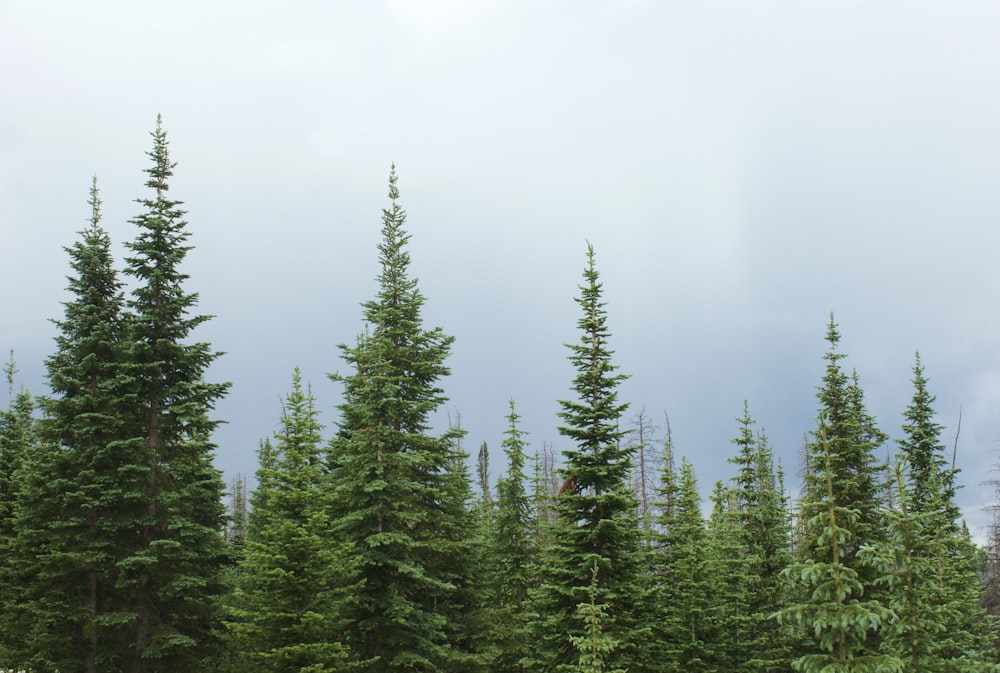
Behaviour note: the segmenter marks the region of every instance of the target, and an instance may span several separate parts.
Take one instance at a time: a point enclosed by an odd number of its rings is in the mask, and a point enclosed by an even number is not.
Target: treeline
[[[296,369],[281,410],[279,432],[260,443],[256,490],[237,480],[225,509],[222,476],[213,465],[213,408],[228,387],[204,378],[217,353],[193,334],[208,317],[196,313],[197,295],[186,290],[182,262],[190,248],[182,204],[167,195],[172,171],[166,134],[157,120],[145,197],[123,270],[135,287],[126,293],[102,226],[97,182],[91,187],[90,224],[68,250],[72,273],[53,355],[46,360],[49,395],[14,391],[14,363],[7,367],[11,403],[0,414],[0,670],[43,672],[286,672],[623,673],[803,671],[807,673],[980,672],[1000,670],[993,611],[996,564],[972,542],[955,502],[957,472],[947,459],[920,356],[913,367],[913,394],[899,438],[891,440],[867,410],[858,375],[845,370],[834,316],[827,325],[826,371],[817,391],[818,415],[802,453],[802,492],[793,504],[768,441],[746,406],[734,425],[732,480],[715,484],[710,517],[703,516],[694,467],[665,440],[654,443],[652,425],[642,412],[628,429],[617,387],[626,377],[615,365],[595,250],[588,246],[579,296],[579,341],[569,346],[575,399],[560,401],[560,431],[569,445],[557,469],[551,451],[531,452],[514,400],[507,411],[503,475],[491,485],[488,446],[479,448],[475,492],[461,427],[434,433],[430,420],[446,401],[442,387],[453,338],[421,320],[424,298],[409,271],[408,239],[393,168],[378,250],[378,292],[362,306],[362,329],[354,342],[338,347],[347,371],[332,437],[324,440],[316,400]],[[878,459],[893,440],[897,450],[888,466]]]

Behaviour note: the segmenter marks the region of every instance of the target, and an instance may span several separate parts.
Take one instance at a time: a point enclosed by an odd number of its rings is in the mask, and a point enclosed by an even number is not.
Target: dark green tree
[[[25,621],[19,608],[23,601],[23,580],[19,563],[15,563],[15,517],[22,484],[27,475],[25,463],[33,460],[36,449],[34,412],[35,400],[25,388],[14,391],[16,369],[13,350],[3,370],[8,387],[8,406],[0,410],[0,669],[7,668],[16,670],[25,662],[23,645]]]
[[[596,563],[596,602],[605,614],[604,634],[619,645],[608,655],[607,666],[643,671],[641,644],[648,639],[645,577],[647,569],[639,552],[640,534],[636,517],[638,503],[630,483],[632,447],[625,446],[619,423],[627,405],[618,401],[618,387],[625,377],[612,362],[606,311],[592,246],[588,244],[587,263],[577,302],[583,313],[577,324],[582,335],[578,343],[569,345],[571,362],[576,371],[573,387],[578,399],[560,402],[561,434],[573,442],[573,447],[564,451],[564,483],[556,502],[557,515],[550,544],[541,552],[543,583],[533,599],[535,660],[529,664],[529,670],[548,671],[567,670],[578,663],[578,653],[571,639],[585,635],[587,626],[578,613],[578,605],[589,602],[593,569]]]
[[[473,607],[460,604],[467,580],[460,573],[473,541],[458,536],[467,534],[472,515],[463,502],[470,486],[456,483],[454,452],[455,429],[438,436],[431,433],[430,417],[446,400],[438,382],[450,373],[445,363],[454,340],[439,328],[425,328],[420,312],[426,300],[409,274],[408,233],[404,230],[405,212],[398,203],[397,179],[394,167],[389,178],[390,207],[382,212],[382,239],[378,247],[381,270],[376,298],[363,304],[365,329],[353,346],[341,345],[342,357],[353,372],[332,377],[344,385],[339,429],[330,446],[331,486],[333,490],[333,529],[338,540],[352,548],[356,564],[353,579],[360,587],[345,607],[346,628],[344,635],[354,661],[368,661],[367,671],[456,671],[469,663],[463,648],[455,646],[466,626],[465,616]]]
[[[21,589],[21,607],[16,614],[23,624],[18,638],[24,661],[37,668],[91,672],[120,666],[120,654],[128,641],[126,625],[132,615],[119,603],[116,588],[119,564],[128,556],[136,519],[141,515],[141,503],[128,495],[129,484],[136,479],[134,443],[123,441],[126,414],[123,399],[129,381],[122,322],[123,292],[113,265],[110,239],[100,225],[101,205],[95,178],[90,191],[91,225],[81,232],[81,239],[67,249],[74,274],[69,277],[70,300],[64,303],[64,316],[57,324],[56,352],[45,361],[51,395],[40,400],[44,414],[38,425],[39,446],[23,476],[15,525],[19,533],[11,554],[22,577],[14,581]]]
[[[346,647],[338,641],[340,635],[339,608],[345,592],[343,554],[332,541],[324,479],[324,453],[314,398],[309,390],[303,388],[299,369],[294,370],[291,390],[283,404],[281,426],[257,473],[258,486],[253,495],[251,514],[253,524],[238,577],[231,620],[227,624],[233,635],[232,642],[243,670],[265,670],[277,673],[292,672],[327,673],[339,670],[347,655]]]
[[[205,381],[206,370],[219,355],[207,342],[191,342],[193,331],[211,316],[193,314],[199,296],[183,289],[188,277],[180,268],[191,247],[181,202],[168,197],[169,181],[175,166],[169,159],[167,135],[158,116],[153,136],[152,166],[146,170],[151,196],[137,200],[145,210],[131,221],[138,229],[137,237],[129,243],[126,272],[137,284],[128,303],[129,369],[134,382],[129,392],[129,435],[141,446],[142,460],[136,467],[135,491],[127,497],[141,499],[145,510],[138,519],[134,553],[119,563],[121,571],[117,586],[130,602],[134,616],[133,631],[121,670],[136,673],[172,670],[196,671],[218,649],[211,629],[216,620],[226,548],[222,533],[225,519],[222,476],[212,463],[214,447],[210,437],[219,422],[209,416],[229,385]]]

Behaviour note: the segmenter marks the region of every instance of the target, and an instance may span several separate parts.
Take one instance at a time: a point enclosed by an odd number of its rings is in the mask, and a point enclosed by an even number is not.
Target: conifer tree
[[[874,418],[867,413],[856,373],[850,376],[843,371],[839,361],[846,356],[836,350],[841,337],[831,314],[826,337],[830,347],[824,358],[827,363],[822,385],[817,392],[825,437],[821,440],[817,430],[806,447],[801,520],[807,521],[822,510],[827,488],[826,471],[830,469],[835,499],[839,506],[855,512],[848,520],[842,519],[839,525],[850,533],[849,538],[838,550],[842,564],[859,572],[863,583],[869,583],[872,578],[869,570],[855,562],[858,549],[864,544],[878,540],[883,531],[880,519],[882,496],[877,470],[876,450],[887,438],[875,425]],[[830,553],[830,547],[815,544],[822,529],[807,529],[805,538],[799,540],[799,552],[809,558],[816,553]],[[812,510],[817,506],[821,508],[819,512]]]
[[[408,233],[404,230],[405,212],[400,205],[394,166],[389,177],[390,206],[382,214],[382,238],[378,247],[381,270],[376,298],[363,304],[365,329],[353,346],[341,345],[342,357],[353,372],[332,377],[344,385],[339,429],[330,446],[331,486],[333,490],[333,529],[337,539],[352,548],[356,564],[353,579],[360,587],[345,607],[345,638],[354,661],[369,661],[368,672],[456,670],[469,661],[460,648],[453,646],[470,606],[460,605],[461,562],[467,558],[472,541],[455,536],[467,534],[471,513],[464,508],[469,486],[456,483],[463,475],[454,475],[454,429],[436,437],[429,427],[430,417],[446,400],[438,382],[450,372],[445,363],[454,340],[439,328],[426,329],[420,313],[425,300],[409,270]]]
[[[497,506],[490,537],[489,592],[486,601],[493,615],[489,621],[491,645],[495,650],[489,670],[497,673],[523,673],[526,669],[521,660],[528,654],[529,642],[525,614],[528,592],[534,583],[536,572],[536,550],[533,534],[536,525],[533,504],[526,487],[526,433],[519,428],[520,417],[516,411],[514,401],[509,400],[508,426],[502,444],[507,460],[507,471],[497,482]]]
[[[893,508],[887,512],[889,538],[885,542],[861,548],[860,556],[880,573],[876,583],[881,586],[895,617],[883,630],[882,649],[901,659],[905,673],[973,673],[997,670],[981,657],[986,641],[977,622],[980,582],[974,567],[955,553],[963,542],[971,547],[969,541],[956,539],[958,530],[942,520],[945,506],[930,509],[912,498],[917,492],[906,484],[910,467],[906,457],[898,456],[892,468]]]
[[[23,623],[18,640],[25,660],[37,667],[89,672],[121,666],[120,653],[129,640],[125,626],[132,615],[117,600],[118,565],[126,558],[141,504],[127,495],[128,484],[136,479],[133,445],[123,440],[126,415],[123,400],[128,380],[122,323],[123,292],[113,265],[109,235],[101,228],[100,200],[95,177],[90,192],[91,218],[79,241],[67,249],[74,274],[69,277],[70,300],[65,303],[64,318],[57,323],[56,351],[46,362],[51,396],[40,399],[44,416],[38,426],[39,446],[23,476],[15,524],[19,534],[11,552],[21,577],[12,581],[21,587],[21,609],[15,613]]]
[[[296,368],[283,408],[281,427],[257,474],[258,485],[253,497],[251,516],[254,522],[241,565],[234,601],[233,619],[228,623],[243,670],[266,670],[276,673],[295,672],[326,673],[339,670],[348,653],[338,640],[340,633],[339,606],[343,599],[343,558],[330,538],[330,523],[323,479],[323,451],[315,401],[310,391],[302,387],[300,371]]]
[[[129,370],[134,382],[129,391],[131,424],[128,429],[143,457],[135,466],[137,491],[125,496],[143,502],[134,552],[121,562],[120,591],[129,598],[134,616],[133,634],[121,670],[136,673],[158,670],[194,671],[217,649],[211,627],[216,620],[226,548],[222,535],[225,514],[222,499],[224,483],[212,463],[214,448],[210,436],[219,422],[209,416],[229,386],[205,381],[206,371],[218,355],[207,342],[190,342],[194,330],[211,316],[192,314],[199,296],[183,289],[188,277],[180,267],[191,247],[181,202],[168,197],[169,181],[175,166],[169,159],[167,135],[158,116],[153,136],[152,166],[146,169],[151,196],[137,200],[145,210],[130,221],[139,229],[136,238],[127,245],[131,253],[125,271],[137,284],[128,303]]]
[[[854,567],[846,563],[841,551],[855,547],[853,537],[858,529],[858,511],[839,504],[834,478],[832,445],[827,441],[827,419],[821,414],[819,419],[814,450],[821,450],[823,463],[819,467],[826,484],[826,493],[817,493],[819,500],[803,504],[802,510],[810,514],[804,525],[807,539],[812,540],[812,548],[802,551],[804,557],[787,568],[784,575],[801,587],[800,597],[776,614],[780,622],[796,626],[809,641],[804,653],[793,662],[794,669],[805,673],[902,673],[902,664],[898,658],[874,650],[870,641],[893,617],[892,611],[880,603],[865,596],[865,587]],[[855,563],[860,562],[856,555],[850,559]],[[821,458],[814,452],[814,460]]]
[[[742,654],[733,670],[764,673],[778,669],[790,659],[790,633],[770,617],[783,607],[788,596],[787,583],[780,574],[791,561],[790,514],[774,463],[774,457],[764,432],[755,435],[748,405],[744,403],[743,415],[738,418],[739,435],[731,441],[738,447],[737,455],[729,460],[739,467],[732,484],[734,524],[739,538],[737,558],[746,602],[739,639]]]
[[[658,522],[664,532],[661,544],[661,556],[654,571],[658,581],[658,604],[662,611],[655,640],[662,653],[664,671],[719,671],[716,645],[720,638],[721,585],[718,581],[718,560],[711,552],[708,533],[701,509],[700,498],[692,465],[683,457],[679,475],[665,474],[664,485],[663,499],[672,503],[672,507],[665,509]]]
[[[647,638],[643,620],[649,618],[643,583],[645,569],[639,551],[640,534],[635,514],[639,506],[629,482],[632,448],[624,445],[619,422],[627,406],[617,400],[617,387],[626,377],[616,372],[608,342],[610,335],[593,248],[588,244],[588,259],[577,303],[584,313],[577,323],[581,333],[580,343],[569,345],[570,360],[577,372],[573,382],[577,400],[560,401],[561,434],[573,442],[573,447],[564,451],[564,485],[556,501],[557,515],[550,544],[543,550],[541,573],[545,579],[533,601],[536,659],[529,664],[529,670],[558,671],[577,664],[578,654],[570,639],[584,635],[587,627],[578,614],[577,606],[589,600],[592,568],[597,564],[596,601],[605,612],[604,633],[620,645],[608,655],[608,666],[643,671],[639,647]]]
[[[8,391],[7,407],[0,410],[0,670],[7,668],[16,670],[24,663],[23,630],[26,621],[18,608],[23,602],[23,581],[14,558],[15,546],[15,516],[21,489],[20,485],[28,474],[25,463],[31,461],[36,448],[34,412],[35,406],[34,399],[26,389],[14,392],[16,368],[12,349],[4,370]]]

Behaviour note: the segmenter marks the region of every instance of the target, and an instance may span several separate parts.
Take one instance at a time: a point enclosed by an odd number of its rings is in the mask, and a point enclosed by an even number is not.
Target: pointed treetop
[[[88,202],[91,207],[91,216],[88,221],[91,225],[92,229],[96,229],[101,221],[101,208],[102,202],[99,196],[99,190],[97,184],[97,177],[95,174],[92,178],[92,184],[90,190],[90,198]]]

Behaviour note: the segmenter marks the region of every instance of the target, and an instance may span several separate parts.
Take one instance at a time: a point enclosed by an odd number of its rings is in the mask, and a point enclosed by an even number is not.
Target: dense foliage
[[[480,447],[475,493],[458,424],[436,432],[453,338],[423,320],[424,298],[410,270],[409,235],[393,166],[377,251],[379,271],[376,296],[362,304],[359,336],[339,349],[346,372],[331,375],[344,388],[329,438],[319,420],[322,407],[295,369],[274,436],[261,441],[253,494],[242,477],[235,480],[227,517],[221,476],[213,464],[214,406],[228,388],[205,377],[218,353],[194,336],[205,321],[181,265],[192,248],[181,202],[168,197],[171,164],[165,132],[157,120],[141,211],[120,272],[102,223],[96,178],[90,190],[90,223],[67,250],[71,275],[42,397],[17,389],[13,354],[6,370],[9,403],[0,412],[0,669],[45,673],[249,672],[657,673],[674,671],[850,673],[999,671],[993,612],[1000,611],[1000,562],[972,543],[955,501],[959,475],[946,458],[927,377],[918,356],[897,454],[886,466],[879,461],[889,439],[866,408],[859,374],[843,369],[838,326],[830,315],[824,374],[817,389],[818,419],[802,450],[802,497],[792,499],[767,438],[745,404],[734,431],[731,481],[716,483],[706,518],[693,463],[665,438],[658,458],[654,428],[642,411],[628,428],[610,324],[594,250],[589,244],[577,302],[579,341],[566,345],[574,376],[558,413],[567,447],[558,466],[548,446],[532,449],[513,400],[508,403],[503,475],[491,486],[488,445]]]

